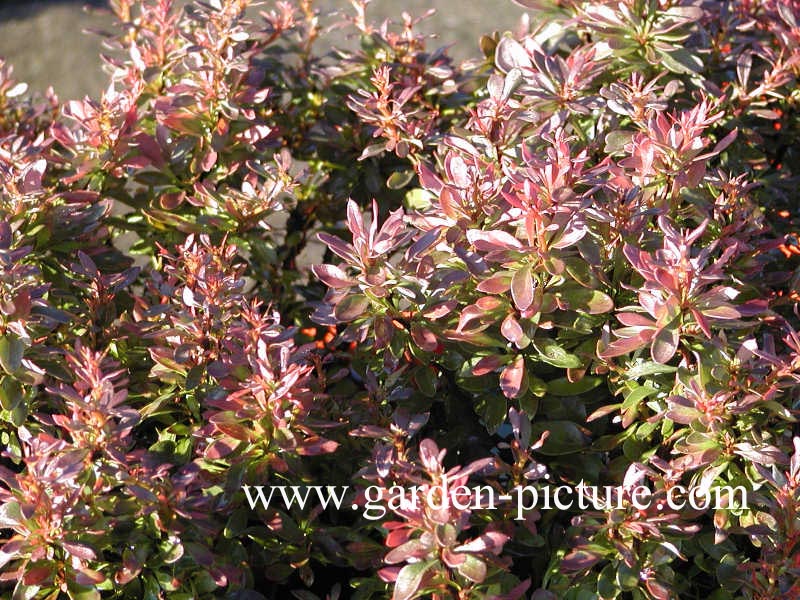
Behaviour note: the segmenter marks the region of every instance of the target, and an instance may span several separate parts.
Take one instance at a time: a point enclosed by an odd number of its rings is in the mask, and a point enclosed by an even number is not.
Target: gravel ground
[[[95,95],[106,86],[107,79],[100,64],[101,40],[98,36],[82,33],[87,29],[107,29],[111,22],[110,17],[97,10],[104,4],[99,0],[92,3],[94,10],[83,10],[87,0],[34,0],[18,1],[0,0],[0,57],[6,58],[14,67],[15,79],[28,82],[32,90],[42,92],[51,84],[61,98],[77,98],[87,94]],[[452,54],[460,59],[478,55],[478,39],[482,33],[512,28],[524,10],[507,0],[410,0],[400,3],[389,0],[373,0],[368,12],[376,22],[390,17],[399,21],[401,9],[418,16],[431,8],[436,10],[434,17],[426,21],[422,30],[428,33],[437,33],[438,39],[433,45],[453,45]],[[336,9],[347,10],[350,6],[348,0],[317,0],[321,11]],[[264,3],[267,9],[273,0]]]

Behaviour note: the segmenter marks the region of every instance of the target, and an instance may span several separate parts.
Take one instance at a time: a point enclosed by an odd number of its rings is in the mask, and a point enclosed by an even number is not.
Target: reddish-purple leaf
[[[696,409],[692,407],[679,404],[672,404],[665,414],[665,416],[676,423],[685,425],[689,425],[703,415]]]
[[[476,158],[482,158],[483,154],[471,143],[466,139],[462,137],[454,135],[446,135],[443,139],[444,145],[461,150],[467,154]]]
[[[565,556],[560,563],[562,569],[566,571],[583,571],[588,569],[595,565],[602,558],[596,554],[583,550],[579,549],[573,551]]]
[[[488,552],[497,555],[501,552],[504,545],[508,540],[510,536],[494,531],[488,531],[480,536],[462,545],[455,548],[455,552],[468,552],[473,553]]]
[[[365,237],[365,232],[363,220],[357,204],[352,200],[348,200],[346,211],[348,228],[352,234],[354,239]]]
[[[328,246],[331,251],[347,261],[354,264],[358,261],[354,252],[353,246],[330,234],[322,232],[317,234],[318,239]]]
[[[318,436],[311,436],[303,441],[296,449],[297,454],[301,456],[314,456],[331,453],[335,452],[339,445],[337,442]]]
[[[420,459],[424,467],[429,471],[434,473],[441,469],[441,461],[446,451],[440,450],[434,441],[430,438],[426,438],[419,443],[419,453]]]
[[[423,235],[413,243],[406,253],[406,259],[409,261],[418,261],[425,252],[436,244],[439,240],[440,233],[438,229],[432,229]]]
[[[479,283],[476,287],[477,290],[485,293],[498,294],[505,294],[511,287],[512,274],[508,273],[498,273]]]
[[[27,569],[22,578],[22,583],[27,586],[38,586],[52,579],[54,569],[52,565],[40,565]]]
[[[520,43],[510,36],[504,36],[500,41],[496,49],[496,64],[503,72],[507,72],[514,68],[518,68],[523,70],[532,68],[532,62],[530,56],[525,48]]]
[[[96,555],[94,551],[86,545],[74,542],[61,541],[61,546],[72,555],[85,560],[96,560]]]
[[[94,586],[103,583],[106,579],[105,575],[98,571],[86,567],[82,567],[76,570],[75,580],[79,585],[90,586]]]
[[[442,180],[424,162],[420,162],[417,168],[418,175],[421,183],[424,188],[437,195],[442,190],[443,184]]]
[[[651,577],[650,577],[645,580],[645,586],[652,597],[656,600],[670,600],[672,595],[669,588],[663,585]]]
[[[438,348],[439,342],[435,334],[429,329],[417,324],[412,324],[411,329],[411,336],[414,342],[418,347],[427,352],[433,352]]]
[[[702,313],[704,316],[723,320],[739,319],[742,315],[735,307],[728,305],[721,305],[713,308],[703,308]]]
[[[512,314],[508,314],[501,324],[501,334],[509,341],[516,344],[518,342],[523,338],[524,334],[523,330],[516,318]]]
[[[421,314],[428,319],[435,320],[439,319],[453,311],[457,307],[457,302],[454,300],[450,300],[436,305],[421,312]]]
[[[602,358],[611,358],[630,353],[640,348],[646,344],[649,339],[645,339],[640,335],[635,337],[621,338],[611,343],[602,351],[598,354]]]
[[[445,161],[445,170],[451,182],[460,188],[467,188],[471,185],[472,180],[468,166],[462,157],[454,153],[449,153]]]
[[[516,398],[522,393],[522,384],[525,373],[524,359],[522,355],[518,355],[511,364],[507,365],[503,370],[500,377],[500,385],[504,395],[509,398]]]
[[[736,138],[738,134],[738,130],[739,129],[735,128],[729,133],[721,140],[716,144],[711,153],[712,156],[718,154],[727,148]]]
[[[677,329],[670,327],[665,327],[658,331],[653,338],[651,345],[651,353],[654,360],[659,363],[665,364],[671,360],[678,348],[680,339]]]
[[[456,331],[461,332],[467,324],[476,319],[484,316],[485,312],[483,309],[476,305],[470,305],[463,309],[459,321]]]
[[[477,377],[483,376],[497,370],[503,363],[502,357],[498,355],[491,355],[481,358],[472,369],[472,374]]]
[[[340,288],[348,288],[355,284],[355,281],[348,277],[344,271],[338,267],[331,265],[326,265],[312,265],[311,269],[314,274],[321,282],[330,287],[335,289]]]
[[[405,562],[410,558],[422,558],[431,549],[422,543],[419,538],[415,538],[404,543],[390,551],[384,558],[384,562],[388,564],[395,564]]]
[[[507,232],[500,230],[485,231],[479,230],[471,230],[467,232],[467,239],[474,245],[477,250],[483,251],[506,250],[523,250],[522,244],[516,238]]]
[[[511,293],[516,307],[521,311],[527,310],[533,302],[534,298],[534,283],[531,271],[531,267],[526,265],[514,273],[511,283]]]

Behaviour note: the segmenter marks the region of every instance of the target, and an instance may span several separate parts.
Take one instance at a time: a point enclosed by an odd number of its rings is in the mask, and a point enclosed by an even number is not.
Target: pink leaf
[[[459,321],[456,331],[461,332],[466,325],[477,318],[484,316],[485,311],[476,305],[470,305],[463,309]]]
[[[665,327],[658,331],[652,340],[651,349],[651,353],[654,360],[659,363],[665,364],[671,360],[677,350],[680,339],[676,329],[669,327]]]
[[[503,294],[510,289],[511,283],[512,275],[508,273],[498,273],[479,283],[476,287],[477,290],[485,293],[498,294]]]
[[[442,190],[443,184],[442,180],[424,163],[420,162],[417,168],[418,175],[423,188],[424,188],[437,195]]]
[[[357,204],[352,200],[348,200],[347,207],[347,220],[348,228],[353,235],[354,239],[365,237],[364,223]]]
[[[439,319],[453,311],[453,310],[457,305],[457,301],[451,300],[436,305],[421,312],[421,314],[428,319],[435,320]]]
[[[639,336],[627,338],[621,338],[611,343],[602,351],[598,354],[602,358],[611,358],[630,353],[640,348],[648,342],[640,334]]]
[[[523,330],[516,318],[512,314],[508,314],[501,324],[501,334],[509,341],[516,344],[518,342],[523,338],[524,334]]]
[[[420,459],[426,469],[433,473],[439,472],[441,469],[441,460],[444,456],[444,451],[441,451],[433,440],[426,438],[419,443],[419,453]]]
[[[435,334],[429,329],[416,324],[413,324],[411,328],[411,335],[414,342],[418,347],[427,352],[433,352],[438,348],[439,342]]]
[[[328,246],[331,251],[340,257],[349,262],[354,264],[358,262],[355,255],[353,247],[340,239],[330,234],[322,232],[317,234],[318,239]]]
[[[525,266],[514,273],[511,283],[511,292],[516,307],[521,311],[527,310],[533,302],[534,296],[534,284],[530,266]]]
[[[468,188],[471,183],[471,179],[468,166],[462,157],[451,152],[447,157],[445,164],[445,169],[448,176],[455,185],[460,188]]]
[[[85,560],[96,560],[96,553],[90,548],[83,544],[72,542],[62,541],[61,545],[69,554]]]
[[[454,549],[457,552],[467,552],[474,553],[487,551],[497,555],[502,551],[503,546],[508,540],[510,536],[494,531],[489,531],[476,538]]]
[[[525,372],[524,359],[520,354],[512,363],[504,368],[500,377],[500,386],[505,396],[509,398],[515,398],[519,396],[522,390],[522,384]]]
[[[312,436],[303,441],[302,445],[298,446],[296,451],[299,456],[315,456],[323,454],[333,453],[337,449],[339,444],[337,442],[317,436]]]
[[[496,64],[502,71],[507,72],[514,68],[527,69],[532,69],[532,64],[531,59],[525,48],[516,40],[508,36],[504,36],[500,41],[496,49]]]
[[[419,538],[415,538],[404,543],[390,551],[384,558],[384,562],[388,564],[395,564],[405,562],[410,558],[422,558],[430,549],[422,543]]]
[[[497,230],[489,231],[471,230],[467,232],[467,239],[474,245],[477,250],[485,251],[502,250],[523,250],[522,244],[513,236],[505,231]]]
[[[481,358],[472,369],[472,374],[477,377],[483,376],[496,370],[502,365],[502,358],[497,355],[491,355]]]
[[[624,325],[632,327],[654,327],[655,322],[648,318],[638,313],[632,312],[619,312],[616,316],[619,321]]]
[[[343,270],[338,267],[331,265],[313,265],[311,269],[315,276],[323,283],[329,287],[336,289],[341,288],[349,288],[355,283]]]

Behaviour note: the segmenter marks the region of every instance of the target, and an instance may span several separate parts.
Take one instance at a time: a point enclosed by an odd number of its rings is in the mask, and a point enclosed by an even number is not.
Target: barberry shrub
[[[371,25],[367,0],[354,0],[343,13],[323,14],[308,0],[290,2],[111,0],[118,33],[107,35],[109,87],[82,101],[33,96],[0,64],[0,579],[5,598],[390,598],[481,599],[695,598],[764,600],[800,598],[800,337],[798,239],[800,4],[797,0],[517,0],[531,12],[514,32],[492,33],[479,40],[483,56],[459,65],[418,33],[418,18]],[[257,485],[268,495],[278,486],[342,490],[340,508],[312,495],[307,502],[250,503]],[[555,487],[613,489],[605,501],[559,508],[530,502]],[[679,485],[716,499],[713,506],[668,502]],[[333,29],[348,35],[351,49],[332,50],[325,37]],[[472,503],[470,489],[493,493],[496,502]]]

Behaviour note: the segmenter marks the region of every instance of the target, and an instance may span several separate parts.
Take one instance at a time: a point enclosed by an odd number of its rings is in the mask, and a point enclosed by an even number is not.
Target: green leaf
[[[604,151],[608,154],[620,153],[624,152],[624,146],[630,142],[634,132],[619,130],[615,130],[606,134]]]
[[[539,396],[534,393],[523,394],[525,395],[518,399],[520,409],[524,411],[531,419],[537,414],[540,401]]]
[[[625,563],[620,561],[617,567],[616,581],[620,588],[625,591],[629,591],[638,587],[639,578],[638,573],[635,569],[628,567]]]
[[[101,596],[98,590],[93,586],[84,586],[70,581],[67,585],[67,589],[68,595],[71,600],[100,600]]]
[[[623,403],[623,408],[629,408],[638,406],[644,399],[659,392],[658,388],[646,386],[637,386],[625,395],[625,399]]]
[[[415,175],[414,171],[409,169],[410,170],[398,171],[391,174],[388,178],[386,184],[389,189],[398,190],[404,188],[411,182]]]
[[[703,66],[701,59],[684,48],[678,47],[667,52],[658,53],[663,65],[669,70],[675,73],[694,74],[698,73],[702,70]]]
[[[21,404],[24,398],[21,386],[15,379],[5,376],[0,384],[0,406],[5,410],[12,411]]]
[[[478,405],[482,419],[487,430],[490,434],[494,434],[504,421],[507,413],[507,401],[505,397],[500,395],[488,395]]]
[[[346,297],[336,305],[334,312],[337,319],[344,322],[352,321],[363,315],[370,305],[370,301],[366,296],[359,294],[355,294]]]
[[[737,591],[741,585],[739,581],[740,576],[739,565],[740,561],[735,554],[730,553],[723,556],[716,571],[717,580],[722,588],[731,591]]]
[[[8,374],[12,374],[20,368],[25,348],[24,343],[14,334],[8,333],[0,338],[0,365]]]
[[[422,210],[431,206],[434,196],[429,192],[420,188],[416,188],[407,192],[405,196],[405,203],[408,208],[414,210]]]
[[[467,579],[476,583],[481,583],[486,577],[487,570],[486,563],[472,555],[467,555],[467,556],[463,563],[457,567],[458,572]]]
[[[625,376],[629,379],[635,379],[652,375],[667,373],[672,373],[677,371],[677,367],[662,364],[652,361],[637,361],[626,371]]]
[[[423,395],[430,398],[436,395],[438,376],[436,370],[429,366],[423,366],[415,370],[413,377],[418,388]]]
[[[615,571],[612,564],[608,564],[601,572],[597,581],[597,592],[601,599],[606,600],[610,600],[617,597],[621,591],[615,581]]]
[[[558,295],[562,305],[565,304],[567,309],[592,314],[601,314],[609,312],[614,308],[613,300],[606,294],[600,291],[581,287],[579,288],[566,288],[558,291]]]
[[[403,567],[399,573],[395,585],[392,600],[410,600],[416,596],[425,575],[438,561],[434,559],[425,561],[408,564]]]
[[[0,528],[12,528],[16,526],[24,520],[19,503],[15,501],[11,501],[0,506]]]
[[[575,382],[571,382],[566,378],[560,378],[547,382],[547,390],[550,394],[558,396],[568,396],[579,395],[594,389],[603,383],[603,379],[599,377],[586,376]]]
[[[190,390],[194,389],[199,386],[205,373],[205,365],[196,365],[189,370],[186,379],[186,390]]]
[[[16,406],[10,411],[11,417],[11,422],[15,427],[19,427],[23,425],[27,419],[28,413],[28,408],[26,403],[21,403]]]
[[[542,448],[537,451],[548,456],[555,456],[575,453],[580,451],[585,445],[586,439],[580,428],[573,421],[559,420],[535,423],[533,423],[531,439],[538,439],[544,431],[548,431],[549,435]]]
[[[570,353],[565,350],[553,340],[548,338],[540,339],[537,338],[534,345],[540,353],[538,358],[542,361],[557,367],[564,368],[579,368],[583,364],[580,358]]]

